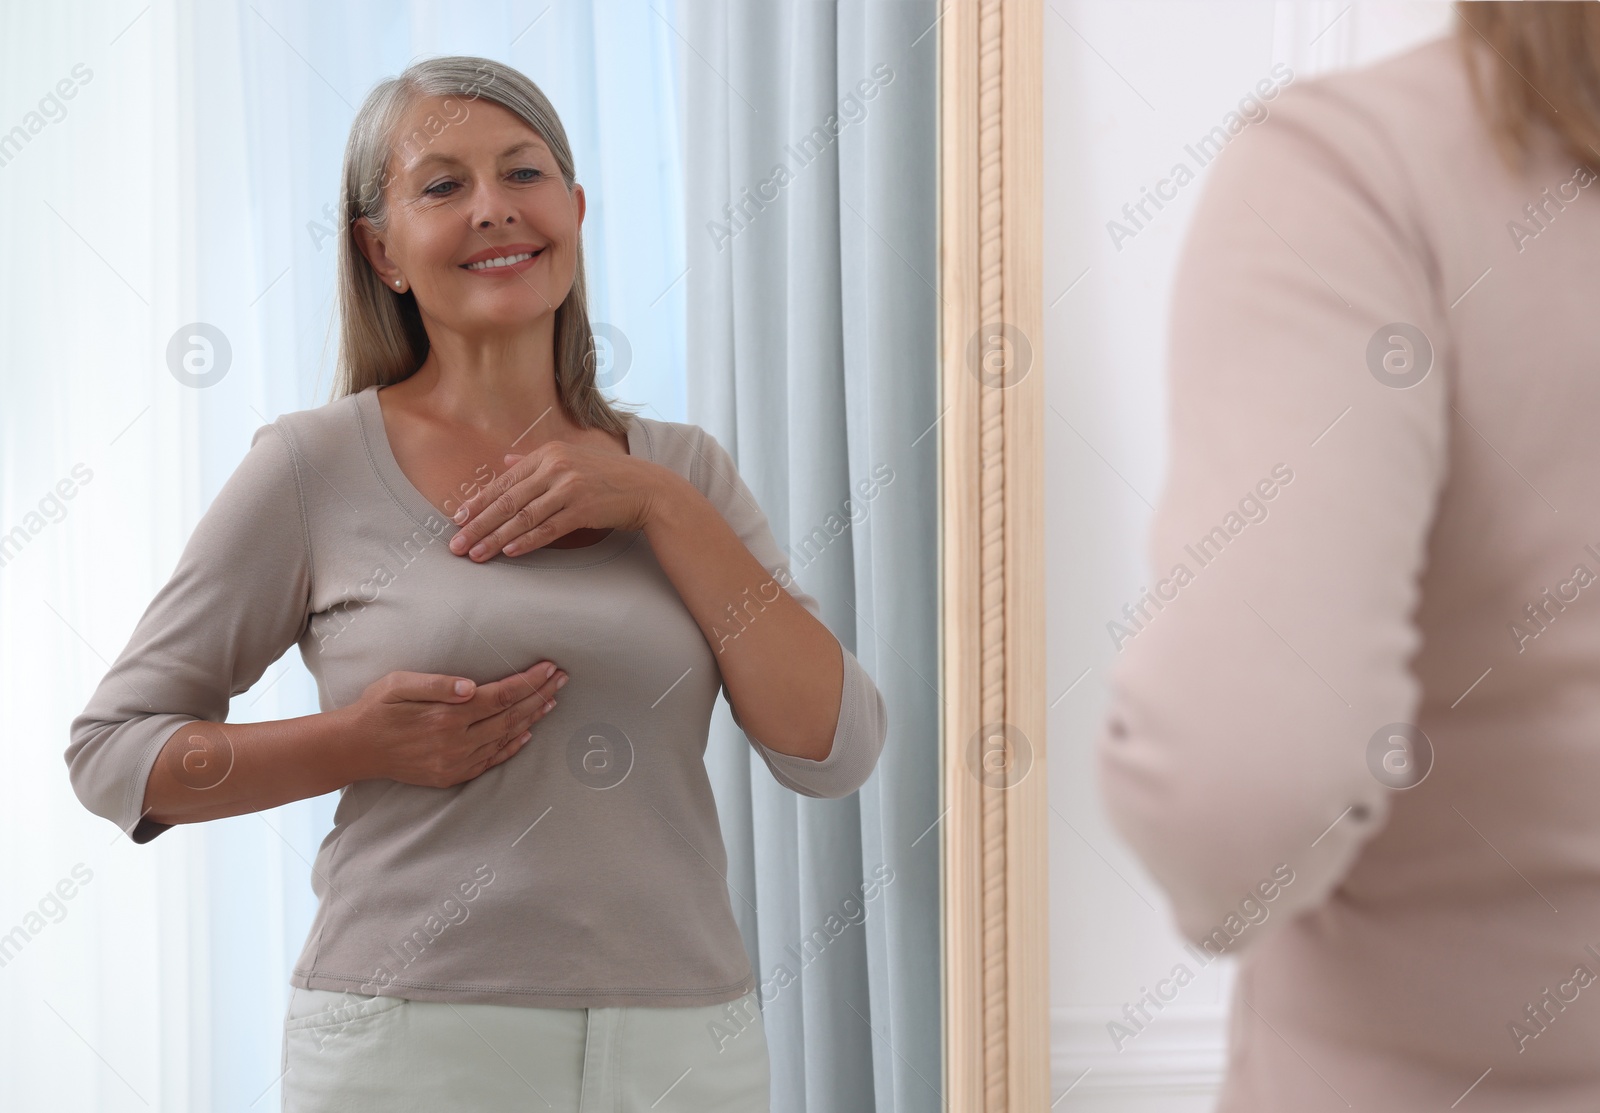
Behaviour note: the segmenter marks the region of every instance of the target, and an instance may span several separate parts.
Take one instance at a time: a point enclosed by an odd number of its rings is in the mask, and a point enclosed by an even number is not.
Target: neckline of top
[[[379,386],[372,385],[356,393],[354,399],[368,458],[384,487],[402,511],[431,535],[447,543],[460,530],[412,484],[400,467],[389,440],[377,394]],[[595,544],[573,548],[554,548],[547,546],[514,556],[498,553],[481,563],[505,563],[529,567],[588,567],[614,559],[637,542],[641,532],[613,529]],[[630,455],[652,460],[649,434],[638,417],[631,414],[627,416],[627,437]],[[452,554],[453,559],[470,562],[469,556]]]

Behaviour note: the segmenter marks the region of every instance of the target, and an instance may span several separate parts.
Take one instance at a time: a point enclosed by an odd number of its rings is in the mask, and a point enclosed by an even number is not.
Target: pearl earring
[[[400,280],[396,280],[395,283],[396,287],[400,287],[402,285],[402,281]]]

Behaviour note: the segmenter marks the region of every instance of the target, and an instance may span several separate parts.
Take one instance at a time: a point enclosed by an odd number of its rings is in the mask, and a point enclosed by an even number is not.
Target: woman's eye
[[[422,190],[425,195],[444,196],[449,192],[448,187],[458,184],[451,180],[444,180]],[[535,168],[520,168],[511,172],[513,176],[518,175],[531,175],[527,177],[515,178],[522,183],[530,183],[544,176],[542,172]]]

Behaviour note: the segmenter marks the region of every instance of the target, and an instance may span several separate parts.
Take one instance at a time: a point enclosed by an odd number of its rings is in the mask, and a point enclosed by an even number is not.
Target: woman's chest
[[[301,650],[332,707],[352,702],[374,680],[397,670],[465,676],[481,684],[501,679],[547,659],[568,672],[574,686],[583,679],[627,699],[644,698],[647,704],[680,679],[713,699],[721,679],[711,648],[641,534],[620,552],[590,562],[540,567],[540,554],[476,563],[448,551],[446,534],[434,536],[420,526],[413,530],[353,528],[350,542],[315,568],[310,626]]]
[[[507,451],[527,453],[527,447],[508,448],[457,430],[448,434],[424,428],[411,419],[402,419],[396,414],[388,418],[388,443],[396,464],[412,488],[443,518],[453,520],[455,513],[470,499],[486,492],[497,493],[509,473],[503,457]],[[553,548],[579,548],[601,541],[610,531],[606,529],[583,528],[571,530],[547,544]],[[600,450],[615,451],[627,452],[627,438],[595,430],[577,442]]]

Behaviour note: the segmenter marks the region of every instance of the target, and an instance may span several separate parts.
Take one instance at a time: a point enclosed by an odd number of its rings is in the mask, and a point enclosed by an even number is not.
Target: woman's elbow
[[[1169,898],[1177,928],[1186,939],[1204,947],[1225,940],[1239,952],[1268,934],[1267,920],[1282,921],[1325,900],[1374,824],[1367,822],[1382,800],[1362,801],[1360,822],[1341,824],[1325,782],[1295,778],[1250,777],[1219,762],[1182,763],[1147,740],[1142,744],[1113,718],[1102,731],[1095,751],[1100,794],[1113,828],[1124,838]]]
[[[146,799],[162,747],[183,723],[194,720],[189,715],[166,713],[119,720],[80,715],[70,727],[70,741],[64,756],[73,793],[88,812],[110,821],[129,834],[139,830],[138,842],[148,841],[152,817]]]
[[[72,727],[69,744],[64,754],[70,786],[81,805],[90,813],[115,822],[119,822],[125,786],[110,774],[105,753],[106,738],[115,728],[115,724],[89,723],[79,719]]]

